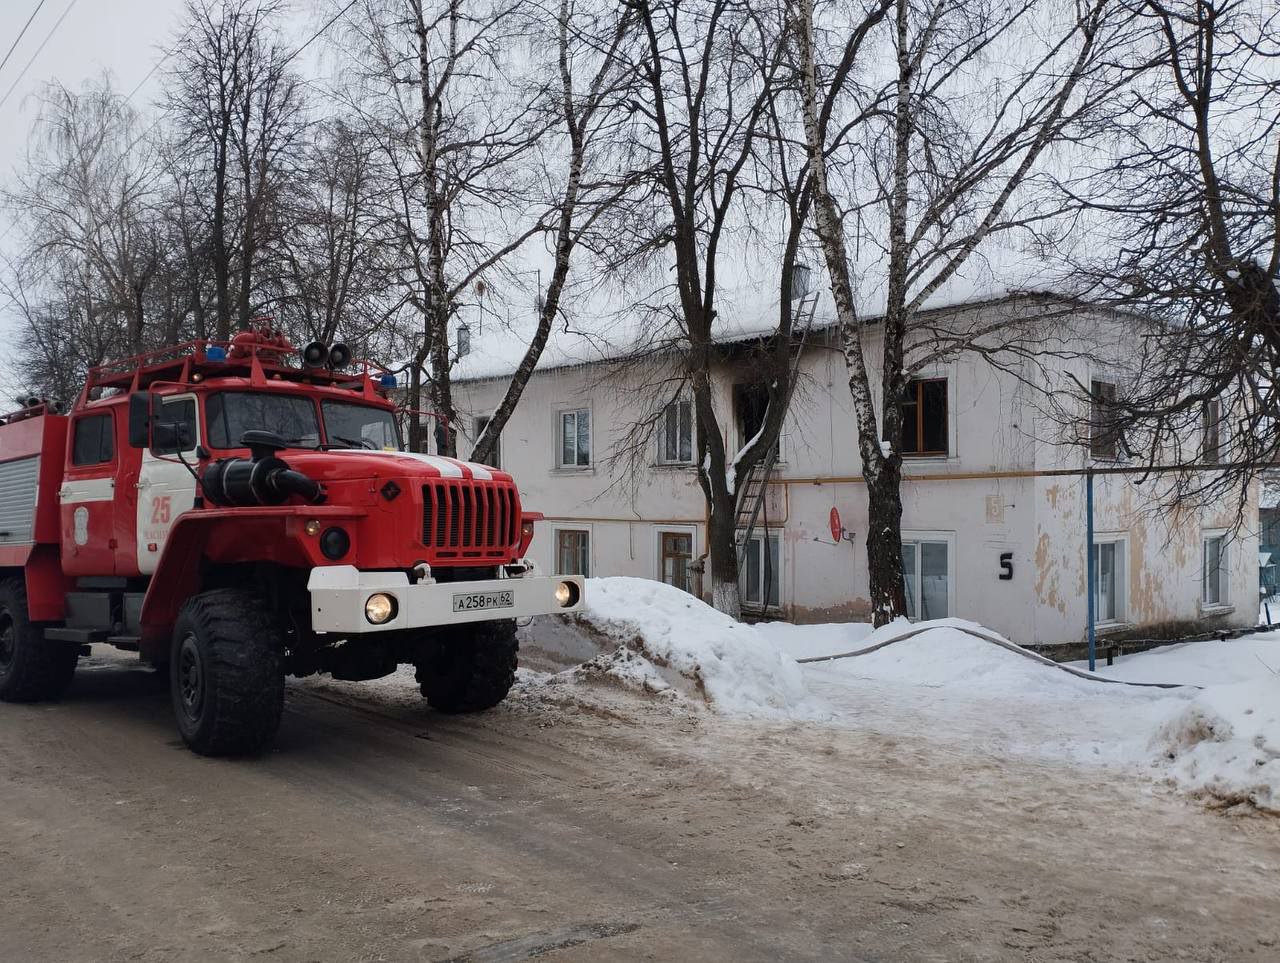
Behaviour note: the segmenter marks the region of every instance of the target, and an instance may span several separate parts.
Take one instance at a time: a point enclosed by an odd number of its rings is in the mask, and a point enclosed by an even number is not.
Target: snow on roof
[[[541,371],[633,356],[664,346],[675,332],[676,295],[667,277],[651,276],[630,281],[583,279],[592,268],[586,263],[575,265],[561,303],[561,317],[554,326],[537,367]],[[508,304],[528,304],[528,309],[508,310],[505,319],[491,311],[461,318],[471,327],[470,350],[453,368],[453,380],[466,382],[506,376],[515,370],[525,353],[537,320],[533,304],[541,276],[536,270],[512,273],[518,280],[508,292]],[[722,272],[718,288],[714,334],[716,342],[726,344],[770,334],[776,329],[780,300],[777,264],[744,251],[736,257],[723,257],[733,268]],[[997,256],[975,257],[924,302],[924,309],[935,310],[986,303],[1055,286],[1047,266],[1036,258],[1002,249]],[[809,282],[816,296],[811,319],[814,330],[833,326],[836,314],[825,271],[815,254],[807,260],[814,269]],[[859,314],[865,319],[877,319],[885,309],[884,281],[868,264],[859,287]]]

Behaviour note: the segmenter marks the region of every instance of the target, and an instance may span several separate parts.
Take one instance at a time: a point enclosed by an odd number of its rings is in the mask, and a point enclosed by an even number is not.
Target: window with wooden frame
[[[692,567],[694,542],[693,532],[683,532],[663,531],[659,533],[660,539],[660,568],[662,581],[692,594],[699,594],[695,582],[695,573]]]
[[[1110,460],[1117,460],[1119,453],[1119,427],[1117,423],[1115,405],[1117,395],[1116,384],[1095,379],[1091,381],[1090,442],[1090,453],[1095,458]]]
[[[1219,463],[1221,458],[1221,402],[1215,398],[1204,402],[1202,412],[1203,439],[1202,450],[1202,460],[1207,464],[1215,465]]]
[[[556,574],[588,577],[590,573],[590,534],[589,530],[556,529]]]
[[[944,457],[949,454],[948,387],[947,378],[929,378],[909,381],[901,403],[903,422],[901,448],[901,453],[906,456]]]

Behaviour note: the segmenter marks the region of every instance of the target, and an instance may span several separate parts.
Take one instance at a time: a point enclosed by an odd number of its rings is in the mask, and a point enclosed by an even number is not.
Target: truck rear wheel
[[[232,588],[213,590],[196,595],[185,603],[175,625],[170,661],[171,696],[178,728],[186,744],[197,753],[208,755],[256,754],[269,746],[278,728],[283,706],[284,681],[282,636],[275,616],[262,599],[250,591]]]
[[[24,581],[18,577],[0,581],[0,700],[12,702],[30,702],[54,699],[63,694],[71,682],[78,659],[78,646],[46,640],[41,630],[30,623]]]
[[[479,712],[494,707],[504,699],[514,683],[518,659],[518,645],[515,622],[511,620],[498,620],[459,626],[447,630],[429,661],[418,665],[416,677],[423,695],[433,708],[448,714]]]

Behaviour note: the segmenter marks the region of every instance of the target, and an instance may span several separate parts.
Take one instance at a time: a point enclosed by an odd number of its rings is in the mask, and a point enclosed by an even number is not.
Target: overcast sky
[[[7,186],[23,162],[37,109],[35,95],[42,84],[54,79],[71,89],[108,71],[117,90],[127,94],[145,80],[174,36],[183,14],[184,0],[42,0],[0,0],[0,60],[4,57],[34,11],[38,11],[0,74],[0,182]],[[11,382],[13,355],[13,317],[0,306],[0,393],[22,387]],[[299,37],[308,36],[321,19],[319,12],[326,7],[325,0],[295,0],[293,25]],[[159,71],[139,89],[133,103],[146,112],[160,89]],[[5,236],[12,226],[7,213],[0,209],[0,251],[11,251],[11,239]],[[0,411],[6,407],[0,396]]]

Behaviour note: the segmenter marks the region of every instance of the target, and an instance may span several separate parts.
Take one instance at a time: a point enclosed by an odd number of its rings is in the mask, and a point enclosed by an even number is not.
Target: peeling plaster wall
[[[1057,426],[1042,412],[1024,381],[970,356],[925,373],[948,378],[951,433],[948,458],[908,459],[904,471],[919,478],[904,484],[903,531],[938,533],[952,542],[951,614],[981,622],[1016,640],[1039,642],[1077,642],[1086,626],[1084,482],[1080,477],[1009,477],[1010,473],[1085,466],[1082,447],[1063,447]],[[637,473],[606,458],[653,391],[642,390],[660,361],[618,375],[599,365],[537,372],[501,439],[502,466],[515,475],[525,506],[549,516],[538,528],[530,554],[545,571],[553,570],[556,527],[590,529],[593,574],[660,577],[658,532],[694,530],[696,555],[705,552],[704,504],[693,468],[658,466],[656,439]],[[866,619],[869,590],[865,554],[867,503],[856,446],[856,429],[844,363],[835,343],[818,334],[807,344],[799,387],[784,427],[781,464],[767,502],[768,525],[782,532],[781,592],[784,615],[800,622]],[[1229,527],[1235,505],[1212,512],[1190,512],[1174,526],[1138,487],[1123,479],[1097,481],[1097,530],[1127,536],[1129,621],[1135,624],[1200,619],[1201,533],[1206,528]],[[555,467],[558,412],[575,405],[591,407],[595,464],[589,471],[561,471]],[[1256,536],[1243,535],[1229,547],[1230,599],[1239,601],[1234,612],[1204,624],[1251,624],[1256,615]],[[457,384],[455,389],[465,431],[497,405],[506,382],[495,380]],[[733,382],[751,380],[735,365],[720,366],[715,400],[723,425],[730,425]],[[833,543],[827,520],[833,506],[856,540]],[[1085,334],[1098,343],[1121,343],[1123,334],[1100,324]],[[865,333],[869,357],[879,356],[878,329]],[[1012,579],[1001,580],[1000,554],[1012,553]],[[1079,365],[1053,373],[1088,378],[1090,369]],[[731,428],[725,435],[731,453],[742,441]]]

